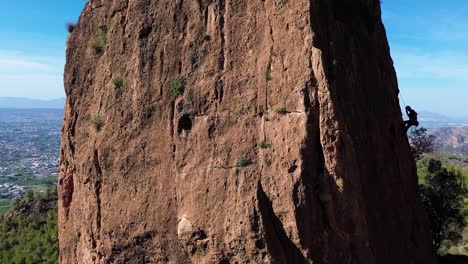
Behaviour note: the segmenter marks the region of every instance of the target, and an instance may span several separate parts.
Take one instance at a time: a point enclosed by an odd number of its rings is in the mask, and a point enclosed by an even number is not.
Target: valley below
[[[0,211],[7,211],[11,206],[12,200],[18,197],[22,197],[29,190],[40,192],[44,192],[47,188],[56,184],[58,172],[58,167],[62,114],[63,110],[47,109],[0,109]]]

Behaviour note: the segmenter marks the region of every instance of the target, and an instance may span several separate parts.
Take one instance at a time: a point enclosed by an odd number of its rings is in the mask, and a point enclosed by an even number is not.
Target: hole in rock
[[[264,249],[265,247],[265,245],[261,239],[257,239],[255,242],[255,244],[256,248],[260,249]]]
[[[298,166],[294,164],[295,165],[290,166],[289,170],[288,168],[288,173],[294,173],[298,167]]]
[[[178,124],[178,133],[180,133],[183,131],[191,131],[192,127],[192,121],[190,115],[186,114],[185,114],[179,119]]]

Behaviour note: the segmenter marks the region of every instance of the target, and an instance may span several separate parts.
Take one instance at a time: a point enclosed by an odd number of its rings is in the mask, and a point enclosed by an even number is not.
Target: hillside
[[[468,125],[463,127],[449,127],[437,129],[431,133],[437,138],[437,148],[442,151],[446,151],[452,153],[467,156],[468,158]]]
[[[407,139],[398,132],[402,119],[398,98],[399,91],[378,1],[319,0],[261,1],[127,1],[89,0],[67,42],[67,60],[64,80],[67,97],[64,117],[58,190],[59,196],[60,263],[416,263],[436,263],[426,216],[418,198],[416,169]]]
[[[57,215],[57,195],[56,190],[54,187],[43,194],[38,193],[28,192],[24,198],[15,201],[14,208],[6,213],[0,215],[0,263],[22,264],[27,263],[44,263],[52,264],[57,263],[58,257]]]

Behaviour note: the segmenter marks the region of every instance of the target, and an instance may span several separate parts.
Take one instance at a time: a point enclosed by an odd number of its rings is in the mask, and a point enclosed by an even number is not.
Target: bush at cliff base
[[[12,263],[16,264],[29,263],[58,263],[58,241],[57,218],[57,193],[55,187],[44,193],[38,193],[28,192],[24,198],[15,200],[13,209],[0,216],[0,263]]]

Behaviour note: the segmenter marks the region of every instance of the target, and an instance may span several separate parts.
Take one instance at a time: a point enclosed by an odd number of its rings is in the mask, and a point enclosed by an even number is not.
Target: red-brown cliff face
[[[68,43],[65,83],[67,99],[63,131],[59,188],[59,230],[61,263],[394,263],[435,263],[427,221],[418,200],[416,171],[406,138],[398,134],[401,121],[397,83],[377,0],[202,0],[194,1],[172,0],[89,0]],[[176,97],[171,90],[177,87],[178,76],[183,84],[183,92]]]

